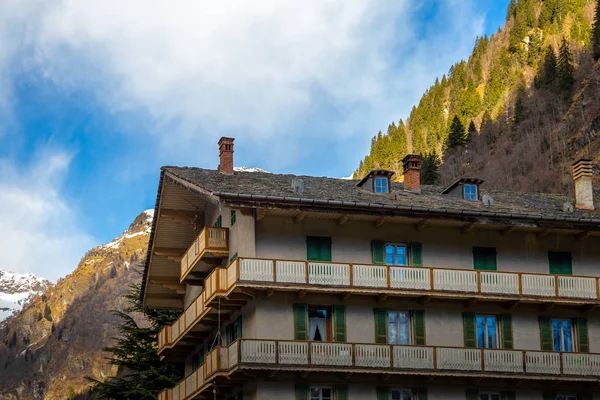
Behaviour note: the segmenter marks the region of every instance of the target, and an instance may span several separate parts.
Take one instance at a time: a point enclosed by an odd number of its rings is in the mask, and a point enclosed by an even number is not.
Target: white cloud
[[[176,4],[162,0],[99,1],[51,0],[43,2],[10,1],[9,13],[3,11],[0,23],[10,21],[9,27],[0,32],[0,39],[19,39],[29,50],[28,62],[43,67],[46,76],[66,88],[89,85],[107,108],[115,110],[144,110],[149,117],[149,131],[168,152],[185,149],[179,156],[185,161],[198,159],[197,154],[214,154],[214,140],[222,134],[248,137],[249,142],[263,145],[266,139],[274,140],[268,149],[256,151],[256,160],[268,160],[288,166],[300,155],[311,151],[310,146],[302,146],[302,138],[316,138],[324,134],[338,138],[342,147],[365,153],[370,136],[390,122],[406,115],[423,90],[459,56],[467,55],[476,34],[481,33],[483,20],[468,1],[446,0],[439,2],[436,23],[420,26],[415,18],[419,3],[406,0],[364,0],[244,1],[181,1]],[[291,143],[300,143],[296,158],[274,154]],[[320,128],[310,130],[311,120]],[[302,124],[307,128],[303,131],[294,128]],[[275,168],[281,165],[262,165]]]
[[[0,268],[17,272],[32,272],[39,276],[54,280],[73,270],[79,260],[94,242],[92,238],[78,229],[76,211],[70,208],[58,192],[68,168],[70,158],[66,153],[57,152],[52,154],[41,154],[37,162],[19,169],[15,169],[12,162],[0,159],[0,253],[2,257]]]

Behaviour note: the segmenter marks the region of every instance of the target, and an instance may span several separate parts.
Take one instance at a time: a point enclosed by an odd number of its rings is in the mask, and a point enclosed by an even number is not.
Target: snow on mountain
[[[260,168],[254,167],[248,167],[242,166],[240,167],[234,167],[234,171],[237,172],[253,172],[272,173],[270,172]]]
[[[115,239],[109,243],[99,246],[99,248],[104,249],[117,249],[121,243],[125,239],[129,239],[141,235],[149,235],[151,232],[152,221],[154,217],[154,209],[149,209],[142,212],[129,227],[125,232]]]
[[[0,322],[4,320],[13,314],[21,310],[28,303],[31,298],[44,292],[51,284],[47,279],[38,277],[31,273],[20,274],[0,269]]]

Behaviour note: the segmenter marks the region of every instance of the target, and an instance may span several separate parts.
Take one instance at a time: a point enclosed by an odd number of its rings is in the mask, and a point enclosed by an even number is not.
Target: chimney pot
[[[222,174],[231,175],[234,173],[233,165],[234,142],[234,138],[225,137],[221,137],[218,143],[219,147],[219,151],[220,161],[218,169]]]
[[[422,161],[421,156],[417,154],[409,154],[402,159],[404,172],[403,171],[404,180],[404,190],[415,191],[420,192],[421,189],[420,184],[420,172]]]
[[[576,208],[586,210],[594,210],[593,190],[592,181],[592,160],[581,158],[572,165],[575,188],[575,202]]]

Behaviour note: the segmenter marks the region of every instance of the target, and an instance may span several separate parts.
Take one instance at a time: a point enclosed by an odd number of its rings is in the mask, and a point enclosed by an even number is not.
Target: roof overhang
[[[464,177],[458,179],[453,183],[442,191],[442,194],[446,194],[450,192],[452,190],[459,185],[461,185],[467,183],[471,184],[475,184],[478,186],[483,183],[484,183],[484,179],[476,178]]]

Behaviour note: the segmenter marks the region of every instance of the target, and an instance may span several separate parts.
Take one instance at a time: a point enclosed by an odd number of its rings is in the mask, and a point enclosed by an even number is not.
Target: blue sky
[[[0,248],[5,256],[0,268],[21,272],[30,271],[53,280],[72,271],[85,251],[120,234],[140,211],[153,207],[160,165],[184,165],[215,168],[218,163],[217,141],[220,136],[236,137],[235,165],[260,167],[273,172],[348,177],[368,151],[371,137],[390,123],[406,116],[425,90],[455,62],[469,55],[476,36],[493,33],[503,24],[508,0],[353,1],[351,5],[341,0],[289,2],[271,0],[210,2],[182,1],[176,9],[163,1],[109,1],[97,2],[4,0],[0,17],[0,221]]]

